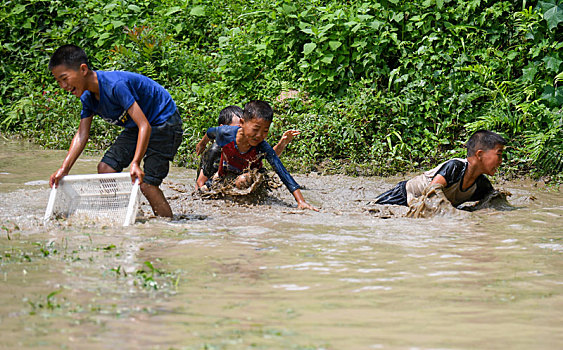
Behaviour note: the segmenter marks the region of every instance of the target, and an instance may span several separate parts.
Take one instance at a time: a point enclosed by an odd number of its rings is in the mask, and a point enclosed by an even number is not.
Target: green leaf
[[[337,41],[329,41],[329,47],[333,50],[337,50],[342,44],[341,42]]]
[[[376,30],[377,30],[383,26],[386,23],[378,20],[374,20],[371,24],[370,27]]]
[[[314,43],[308,43],[304,45],[303,50],[304,55],[308,55],[316,49],[317,45]]]
[[[12,10],[10,14],[12,15],[16,15],[21,13],[25,11],[27,5],[25,5],[17,4]]]
[[[110,3],[105,6],[104,6],[103,10],[107,12],[109,12],[114,9],[114,8],[118,6],[117,5],[116,3]],[[130,6],[134,6],[136,7],[138,6],[132,5]],[[140,11],[140,8],[139,9]]]
[[[558,87],[555,92],[555,97],[557,101],[557,103],[559,107],[563,106],[563,87]]]
[[[401,22],[404,18],[404,13],[402,12],[400,12],[398,13],[393,16],[393,20],[397,22],[397,23]]]
[[[552,86],[548,85],[544,87],[544,91],[540,97],[540,99],[547,101],[551,106],[555,106],[563,104],[563,87],[559,87],[557,90]]]
[[[116,21],[112,20],[111,22],[114,28],[118,28],[126,24],[124,23],[126,22],[123,22],[118,20]]]
[[[132,11],[135,12],[140,12],[141,10],[142,9],[138,6],[134,5],[128,5],[127,8]]]
[[[169,8],[167,12],[166,12],[164,16],[169,16],[177,12],[181,11],[181,7],[177,6],[172,6],[174,7]]]
[[[320,60],[323,62],[329,64],[331,63],[334,57],[333,55],[326,55]]]
[[[552,56],[547,56],[543,58],[543,60],[546,65],[547,69],[555,73],[558,73],[559,71],[559,67],[562,61],[562,60]]]
[[[509,52],[507,56],[507,59],[511,61],[513,60],[517,57],[519,53],[515,51],[511,51],[513,52]]]
[[[538,69],[537,68],[535,65],[531,64],[529,64],[528,67],[523,69],[523,73],[522,78],[524,81],[533,82],[535,74],[536,74]]]
[[[229,41],[229,37],[224,36],[220,36],[218,39],[219,45],[222,46]]]
[[[296,7],[289,5],[285,4],[280,8],[279,9],[283,14],[287,15],[296,11]]]
[[[101,14],[97,14],[92,17],[93,21],[98,24],[102,23],[102,22],[104,18]]]
[[[195,16],[205,16],[205,7],[203,6],[194,6],[190,11],[190,15]]]
[[[329,30],[333,27],[334,27],[335,24],[331,23],[327,25],[320,28],[320,30],[324,35],[324,31],[325,32]]]
[[[301,31],[307,34],[313,35],[314,34],[311,28],[302,28]]]
[[[543,18],[547,21],[549,29],[551,30],[557,27],[560,22],[563,22],[563,4],[558,5],[554,2],[539,1],[539,4],[543,12]]]

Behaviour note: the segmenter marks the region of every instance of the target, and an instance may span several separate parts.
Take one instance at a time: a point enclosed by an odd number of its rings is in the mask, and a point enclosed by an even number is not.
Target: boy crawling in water
[[[400,182],[392,189],[380,195],[376,200],[375,204],[391,204],[408,206],[412,204],[415,199],[423,195],[428,188],[432,186],[441,187],[444,195],[449,202],[456,207],[465,202],[482,200],[494,190],[490,182],[484,174],[493,176],[502,162],[502,156],[506,140],[494,132],[486,130],[479,130],[472,135],[466,144],[467,152],[467,159],[455,158],[445,162],[426,172],[407,181]]]
[[[197,156],[203,153],[200,164],[200,171],[198,168],[198,173],[196,181],[196,190],[208,191],[211,185],[211,178],[218,172],[222,149],[215,141],[209,149],[204,150],[209,140],[205,134],[201,141],[197,144],[196,149]],[[240,126],[240,121],[243,116],[243,109],[235,105],[226,107],[220,111],[218,121],[219,126],[227,125],[232,126]],[[278,157],[282,154],[287,145],[292,141],[294,137],[301,133],[297,130],[287,130],[283,135],[279,142],[273,148]]]
[[[285,168],[274,150],[265,140],[268,134],[270,125],[273,119],[273,111],[269,104],[263,101],[256,100],[247,103],[244,108],[243,115],[239,126],[222,126],[209,128],[202,141],[204,145],[212,138],[222,149],[221,159],[218,171],[218,176],[223,177],[231,175],[236,177],[234,184],[239,189],[250,187],[248,169],[262,169],[262,159],[265,157],[276,172],[284,184],[293,195],[300,209],[318,210],[305,201],[298,185],[293,178]]]

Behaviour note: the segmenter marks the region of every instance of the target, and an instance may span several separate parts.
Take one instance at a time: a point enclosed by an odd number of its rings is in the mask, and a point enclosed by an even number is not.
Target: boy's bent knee
[[[106,163],[102,162],[99,162],[97,168],[97,170],[99,174],[108,173],[114,173],[118,171],[116,170]]]

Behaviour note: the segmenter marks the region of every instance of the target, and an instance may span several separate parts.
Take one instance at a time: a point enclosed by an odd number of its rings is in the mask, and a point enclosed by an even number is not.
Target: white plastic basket
[[[52,187],[44,218],[44,222],[48,220],[54,215],[65,217],[76,215],[89,219],[107,221],[113,223],[122,223],[124,227],[134,223],[139,206],[140,194],[140,188],[138,179],[133,184],[129,173],[109,173],[107,174],[67,175],[60,180],[58,188]]]

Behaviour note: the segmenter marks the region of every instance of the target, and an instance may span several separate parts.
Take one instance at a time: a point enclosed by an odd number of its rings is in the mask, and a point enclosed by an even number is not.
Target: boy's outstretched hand
[[[320,210],[316,208],[307,203],[303,197],[302,193],[301,193],[300,189],[297,189],[292,193],[298,205],[298,209],[306,209],[313,210],[318,212]]]
[[[298,209],[307,209],[312,210],[318,212],[319,212],[319,209],[315,207],[314,207],[306,202],[301,202],[303,203],[298,203]]]
[[[276,153],[279,157],[286,147],[293,139],[296,136],[300,134],[300,130],[288,130],[286,131],[285,131],[280,140],[273,148]]]
[[[287,145],[288,144],[292,141],[294,137],[299,135],[301,131],[297,130],[288,130],[286,131],[285,131],[280,140],[280,142],[282,142]]]

